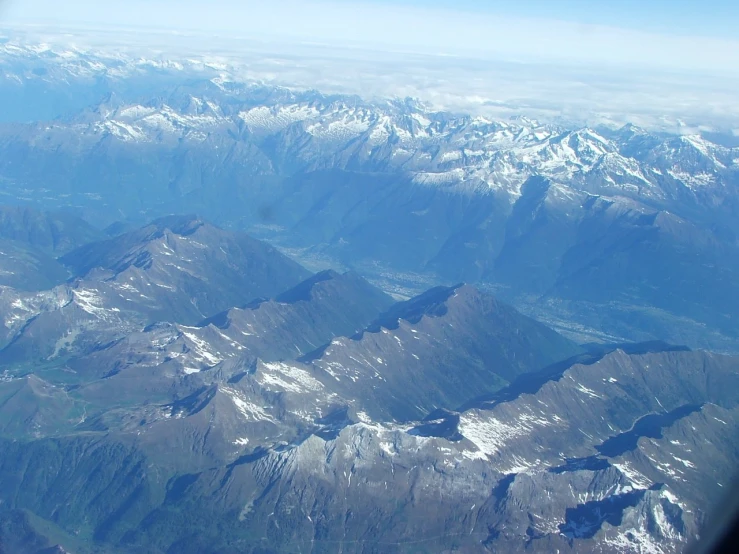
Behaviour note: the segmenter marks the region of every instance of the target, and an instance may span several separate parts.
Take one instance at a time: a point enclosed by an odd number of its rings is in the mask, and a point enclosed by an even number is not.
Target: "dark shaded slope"
[[[14,206],[0,206],[0,238],[18,241],[48,253],[62,254],[85,244],[99,239],[103,237],[102,233],[82,219],[70,214],[62,212],[42,212],[30,208]]]
[[[392,417],[398,419],[417,419],[438,408],[453,408],[483,392],[494,392],[521,374],[538,370],[558,360],[569,357],[578,351],[578,347],[542,324],[522,315],[512,308],[469,286],[439,287],[406,302],[399,303],[383,315],[365,331],[350,339],[336,339],[328,346],[301,359],[338,380],[345,393],[362,398],[374,417]],[[360,387],[363,394],[351,392]]]
[[[464,411],[475,407],[490,409],[496,405],[505,402],[509,402],[525,394],[535,394],[545,385],[551,381],[558,381],[568,369],[576,365],[592,365],[619,349],[629,355],[643,355],[648,353],[669,352],[689,352],[688,347],[670,345],[659,341],[652,342],[619,344],[612,345],[604,344],[591,344],[582,346],[586,351],[570,358],[559,361],[539,371],[528,373],[517,378],[506,387],[490,395],[484,395],[471,400],[460,407],[457,411]]]
[[[69,272],[52,255],[20,241],[0,238],[0,286],[8,286],[23,291],[35,291],[46,290],[62,283],[70,277]]]

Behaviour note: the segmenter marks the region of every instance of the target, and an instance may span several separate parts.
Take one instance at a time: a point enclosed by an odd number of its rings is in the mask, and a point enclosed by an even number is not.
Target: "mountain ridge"
[[[736,148],[716,144],[701,136],[675,137],[627,127],[619,131],[567,128],[526,119],[500,121],[442,113],[412,103],[368,101],[310,91],[288,91],[259,84],[232,91],[202,80],[165,93],[145,106],[121,98],[119,108],[80,115],[81,141],[65,154],[70,122],[6,129],[12,149],[0,149],[0,169],[11,179],[32,184],[41,181],[33,172],[39,157],[52,166],[71,156],[77,169],[64,169],[49,196],[52,205],[66,205],[68,193],[98,213],[102,200],[79,196],[73,180],[123,165],[131,171],[110,173],[104,178],[119,184],[105,192],[105,203],[119,205],[124,217],[142,217],[137,198],[148,194],[150,219],[167,213],[193,211],[254,233],[294,252],[303,252],[306,262],[317,256],[393,285],[403,281],[403,274],[430,275],[435,282],[473,282],[492,286],[517,307],[541,311],[544,317],[580,318],[580,328],[638,341],[663,338],[693,346],[726,349],[739,334],[719,298],[737,298],[734,284],[739,273],[734,208],[738,208]],[[698,296],[686,283],[695,279],[712,283],[715,297]],[[630,276],[658,283],[635,294],[623,283]],[[43,138],[60,143],[60,152],[35,147]],[[95,144],[108,142],[103,159]],[[9,166],[11,156],[29,163]],[[594,306],[606,303],[608,308],[593,315]],[[625,275],[614,279],[614,262]],[[684,281],[669,276],[685,273]],[[669,298],[685,299],[672,305]]]

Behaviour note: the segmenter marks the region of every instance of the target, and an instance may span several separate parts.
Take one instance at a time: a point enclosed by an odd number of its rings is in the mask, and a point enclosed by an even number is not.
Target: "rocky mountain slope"
[[[592,346],[585,350],[470,285],[437,288],[398,304],[354,274],[322,272],[269,300],[258,300],[210,317],[194,326],[162,322],[124,333],[127,315],[101,303],[98,314],[122,335],[94,348],[69,348],[65,355],[30,364],[34,354],[6,346],[0,393],[1,489],[0,540],[32,553],[51,546],[90,548],[92,544],[111,552],[249,552],[311,549],[329,552],[459,551],[678,552],[699,533],[710,507],[720,498],[739,455],[733,440],[739,430],[738,359],[655,343],[618,347]],[[169,232],[156,225],[87,250],[88,275],[100,264],[115,274],[139,248]],[[39,320],[65,300],[58,292],[29,294],[21,307]],[[168,259],[205,271],[210,256],[192,257],[194,250],[174,247]],[[219,231],[203,235],[203,250],[216,251],[224,239]],[[256,263],[262,250],[252,249],[247,257]],[[47,331],[36,326],[39,345]],[[59,322],[58,330],[80,324]],[[311,353],[312,343],[328,343]],[[266,265],[285,263],[273,256]]]
[[[526,551],[678,552],[700,529],[708,508],[719,497],[737,457],[733,439],[739,424],[736,395],[739,364],[735,358],[652,345],[615,349],[607,347],[547,366],[578,349],[555,333],[468,286],[438,289],[390,308],[354,338],[333,337],[327,347],[294,361],[265,361],[254,355],[270,335],[287,345],[303,335],[302,321],[325,330],[339,304],[379,312],[389,301],[355,276],[324,272],[272,300],[230,310],[195,327],[159,323],[91,353],[28,370],[24,362],[6,365],[0,390],[1,487],[4,492],[3,539],[7,543],[23,529],[29,545],[74,545],[81,536],[112,552],[220,551],[249,552],[312,548],[330,552],[437,551],[446,548],[469,552]],[[263,339],[242,350],[227,334],[247,332]]]
[[[440,112],[413,100],[364,99],[250,82],[220,62],[157,59],[26,44],[0,40],[0,189],[17,206],[0,211],[0,553],[213,553],[324,552],[346,553],[439,552],[681,553],[701,533],[712,508],[729,491],[739,455],[739,357],[668,345],[668,341],[736,351],[739,269],[739,149],[716,134],[668,135],[637,128],[576,128],[519,118],[504,121]],[[343,270],[311,272],[284,254],[295,254],[314,271],[334,264]],[[407,298],[398,303],[360,274]],[[279,250],[238,230],[245,230],[280,246]],[[69,213],[88,217],[102,233]]]
[[[111,305],[127,306],[134,303],[139,311],[148,312],[151,320],[164,319],[193,323],[227,308],[243,304],[257,297],[275,295],[306,277],[308,272],[273,248],[242,233],[225,232],[194,217],[170,217],[160,219],[141,229],[104,241],[83,246],[63,256],[60,260],[82,279],[100,281],[105,288],[100,294],[110,298]]]
[[[0,286],[5,286],[26,291],[37,291],[49,289],[67,280],[71,274],[55,259],[60,255],[76,247],[102,237],[101,233],[80,218],[64,213],[39,212],[26,207],[12,206],[0,206]]]
[[[351,338],[334,338],[329,345],[300,359],[309,366],[314,373],[327,376],[336,381],[335,387],[347,394],[361,397],[364,408],[373,419],[416,420],[439,408],[453,408],[472,397],[497,390],[521,374],[533,371],[578,353],[577,346],[540,324],[523,316],[511,308],[469,286],[433,289],[411,300],[397,304],[366,330]]]
[[[4,239],[0,238],[0,287],[8,287],[26,291],[35,291],[49,289],[65,281],[71,274],[52,256],[38,249],[18,241]]]
[[[394,301],[355,274],[341,275],[329,271],[320,273],[271,300],[257,300],[241,308],[233,308],[193,326],[163,322],[154,324],[69,361],[67,365],[82,375],[108,378],[103,384],[115,394],[116,388],[126,382],[136,383],[137,378],[147,379],[151,391],[157,378],[163,380],[163,390],[168,391],[172,376],[191,374],[207,370],[220,371],[222,364],[250,371],[257,358],[265,362],[277,362],[299,356],[343,334],[353,334],[371,322]]]
[[[76,351],[82,352],[97,348],[152,323],[163,321],[193,324],[233,306],[244,305],[257,297],[274,295],[301,281],[309,272],[271,247],[244,234],[224,231],[193,217],[171,217],[158,220],[136,231],[103,241],[90,243],[66,254],[60,259],[76,277],[71,282],[44,293],[18,293],[5,289],[6,302],[12,309],[5,321],[9,342],[1,355],[6,361],[47,360]],[[47,296],[53,299],[50,303],[36,300]]]
[[[13,508],[26,508],[69,529],[84,517],[90,534],[126,553],[146,545],[151,551],[217,549],[226,552],[315,548],[329,552],[437,551],[447,548],[468,552],[505,551],[564,552],[676,552],[700,530],[706,507],[720,497],[737,458],[733,439],[737,431],[737,359],[680,350],[645,351],[636,354],[618,350],[559,367],[530,392],[503,389],[497,398],[459,412],[448,411],[412,426],[370,421],[365,413],[297,411],[292,403],[309,401],[328,410],[331,398],[319,383],[272,365],[262,366],[251,380],[213,386],[173,404],[147,407],[122,427],[105,431],[97,417],[72,434],[4,444],[0,479]],[[263,370],[269,382],[283,382],[279,404],[265,402],[254,388]],[[305,428],[292,438],[279,428],[296,430],[301,416]],[[96,479],[88,481],[94,467],[109,468]],[[294,378],[313,393],[309,395],[288,383]],[[18,489],[17,472],[25,475],[23,490]],[[121,423],[120,413],[106,416]],[[115,488],[119,495],[99,494]],[[70,498],[61,508],[57,498]],[[77,493],[67,495],[76,482]]]
[[[84,220],[68,213],[60,212],[39,212],[27,207],[15,206],[0,206],[0,237],[26,244],[39,250],[60,255],[70,251],[75,248],[102,238],[103,234]]]

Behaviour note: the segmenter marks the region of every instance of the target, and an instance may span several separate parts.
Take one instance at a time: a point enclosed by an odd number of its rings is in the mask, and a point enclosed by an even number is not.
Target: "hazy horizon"
[[[9,23],[43,21],[60,25],[84,24],[100,26],[142,26],[178,31],[197,31],[246,38],[289,38],[339,44],[354,44],[386,50],[402,49],[430,54],[469,55],[519,61],[547,61],[628,65],[684,71],[695,71],[739,75],[739,38],[721,29],[732,21],[739,22],[739,11],[725,2],[703,2],[700,10],[692,9],[682,17],[690,2],[652,2],[644,8],[629,0],[620,11],[600,4],[568,1],[523,3],[462,1],[456,3],[437,1],[423,4],[406,0],[349,2],[276,0],[267,4],[253,1],[217,0],[209,2],[158,0],[145,2],[141,0],[112,0],[103,4],[89,0],[73,0],[62,5],[50,0],[6,1],[3,19]],[[649,20],[661,19],[662,25],[648,25]],[[708,34],[706,27],[714,26],[716,32]],[[692,33],[689,20],[692,16],[695,29]]]
[[[216,0],[206,5],[193,1],[174,3],[170,0],[95,3],[88,0],[73,0],[62,7],[50,0],[6,1],[0,14],[2,26],[27,33],[24,40],[104,49],[155,50],[160,57],[197,56],[216,57],[244,79],[374,97],[413,96],[440,108],[492,116],[522,115],[617,125],[627,122],[681,133],[718,129],[738,133],[739,115],[734,92],[739,85],[739,41],[725,25],[739,19],[739,9],[727,2],[713,1],[696,6],[683,0],[669,3],[659,0],[646,6],[627,0],[621,9],[573,0],[522,3],[465,1],[454,3],[443,0],[422,3],[411,0],[348,2],[278,0],[268,3]]]

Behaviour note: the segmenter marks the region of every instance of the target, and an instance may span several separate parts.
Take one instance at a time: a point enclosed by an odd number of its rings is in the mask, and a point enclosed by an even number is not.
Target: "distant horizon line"
[[[117,35],[104,34],[110,27],[88,24],[69,25],[62,28],[52,23],[39,21],[34,23],[0,23],[0,35],[8,42],[31,46],[67,47],[104,56],[115,53],[173,62],[191,61],[207,63],[209,58],[241,82],[258,82],[306,90],[312,89],[329,94],[355,94],[366,99],[416,99],[440,111],[487,117],[503,121],[522,115],[532,119],[564,126],[603,126],[615,130],[629,123],[650,131],[679,135],[715,132],[739,136],[739,113],[734,106],[723,106],[730,84],[710,73],[704,75],[720,88],[711,89],[708,82],[694,83],[695,75],[668,68],[658,72],[650,68],[635,68],[616,64],[595,66],[583,61],[560,62],[516,61],[488,56],[445,55],[426,51],[405,52],[357,44],[338,49],[329,41],[308,40],[297,37],[282,40],[272,36],[216,34],[201,30],[175,30],[156,27],[119,25]],[[345,67],[359,68],[363,63],[370,83],[376,77],[390,81],[368,87],[341,76]],[[430,70],[444,80],[442,86],[423,82]],[[206,47],[192,37],[211,38]],[[152,37],[151,41],[131,41],[139,37]],[[695,98],[697,94],[708,94],[704,100]],[[274,57],[276,65],[265,67]],[[482,81],[474,91],[474,81]]]
[[[86,34],[92,38],[104,38],[108,47],[125,41],[114,39],[108,35],[103,36],[93,34],[114,30],[141,36],[177,38],[215,38],[229,43],[248,42],[270,45],[306,46],[333,49],[339,47],[360,52],[384,54],[397,54],[430,58],[452,59],[529,66],[560,67],[570,69],[616,69],[634,71],[658,71],[663,74],[677,76],[700,75],[711,77],[734,77],[739,83],[739,75],[723,74],[704,67],[700,68],[681,69],[646,61],[636,64],[630,62],[609,60],[598,61],[567,59],[554,60],[543,57],[510,56],[501,52],[485,51],[474,52],[470,51],[435,51],[421,47],[414,48],[388,44],[385,48],[381,44],[359,41],[348,41],[328,38],[322,39],[301,37],[293,35],[259,34],[239,35],[230,30],[219,32],[193,28],[176,29],[144,24],[105,24],[81,22],[65,23],[62,28],[56,21],[39,19],[32,21],[0,21],[0,32],[40,31],[52,33],[56,39],[68,38],[75,33]],[[148,47],[155,46],[141,43],[132,46]],[[202,51],[204,55],[215,52]]]

